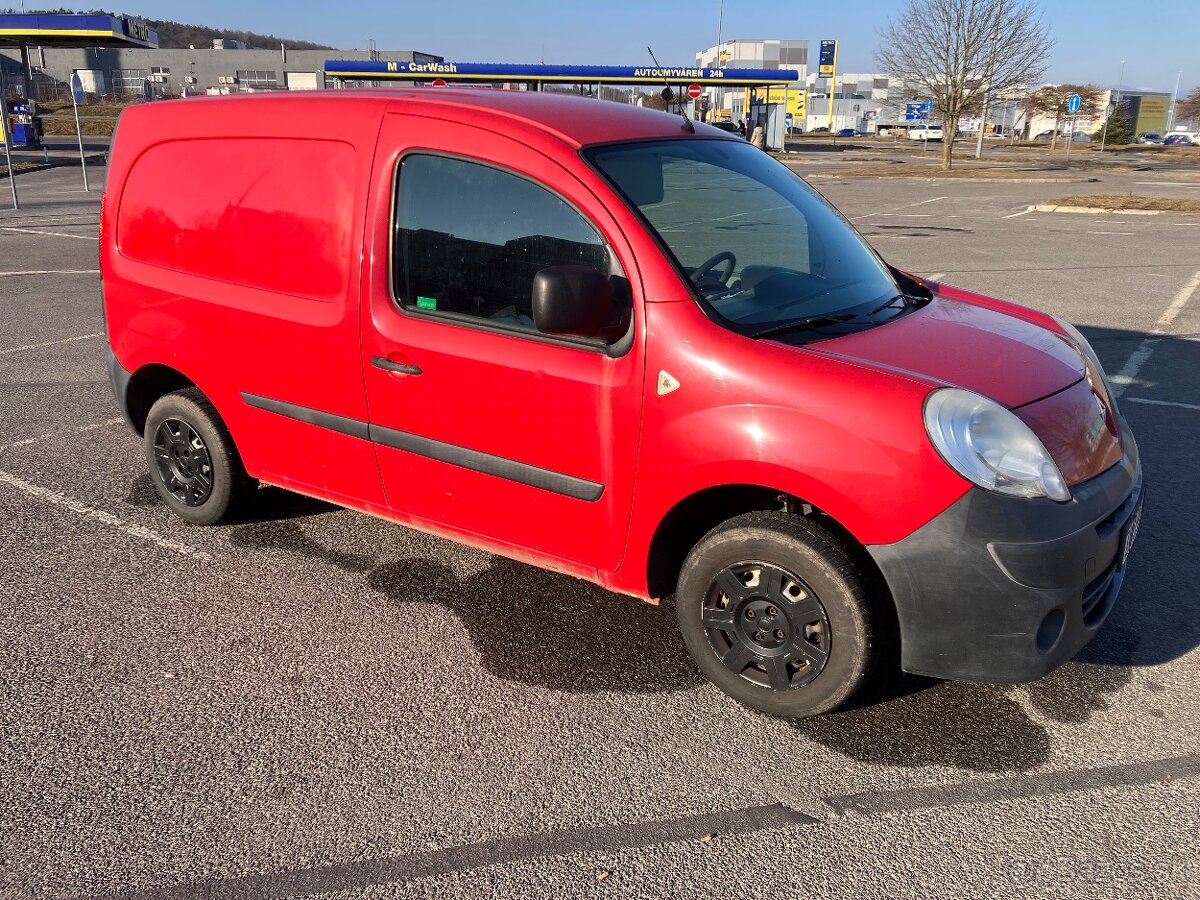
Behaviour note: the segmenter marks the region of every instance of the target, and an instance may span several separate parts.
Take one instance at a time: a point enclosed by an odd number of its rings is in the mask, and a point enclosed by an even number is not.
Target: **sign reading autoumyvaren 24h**
[[[799,80],[799,71],[784,69],[743,69],[696,67],[536,65],[484,64],[478,63],[340,60],[326,60],[324,73],[331,78],[347,80],[385,80],[430,81],[437,79],[472,82],[499,81],[517,82],[530,81],[631,84],[635,83],[710,84],[741,86],[783,84]]]

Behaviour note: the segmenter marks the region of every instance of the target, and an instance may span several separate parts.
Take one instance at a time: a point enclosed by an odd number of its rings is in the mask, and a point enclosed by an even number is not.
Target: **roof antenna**
[[[682,103],[680,103],[679,109],[684,121],[682,129],[693,134],[695,133],[695,129],[694,125],[688,116]],[[671,89],[670,83],[664,73],[664,82],[666,86],[666,90],[664,94],[664,101],[669,103],[669,98],[674,96],[675,92]],[[651,57],[657,69],[662,72],[662,68],[658,63],[656,58],[651,48],[647,45],[647,50]]]

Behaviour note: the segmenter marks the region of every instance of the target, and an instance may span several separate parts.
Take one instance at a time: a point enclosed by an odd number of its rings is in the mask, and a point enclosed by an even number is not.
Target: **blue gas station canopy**
[[[35,45],[53,47],[77,47],[116,46],[150,48],[158,48],[157,33],[139,19],[104,15],[44,14],[0,14],[0,46]]]
[[[653,83],[720,85],[744,87],[791,83],[800,78],[798,70],[778,69],[744,69],[687,67],[493,64],[446,62],[326,60],[325,75],[339,80],[374,80],[470,82],[496,81],[523,82],[614,83],[620,84]]]

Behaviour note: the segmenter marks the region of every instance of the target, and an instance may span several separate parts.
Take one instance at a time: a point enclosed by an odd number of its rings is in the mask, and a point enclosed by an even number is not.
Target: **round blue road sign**
[[[1074,114],[1081,108],[1081,97],[1077,94],[1072,94],[1068,100],[1067,108],[1068,112]]]

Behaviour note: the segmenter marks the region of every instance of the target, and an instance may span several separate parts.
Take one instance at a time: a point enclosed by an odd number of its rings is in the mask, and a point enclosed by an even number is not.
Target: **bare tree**
[[[903,79],[907,87],[931,98],[942,119],[945,137],[941,168],[951,169],[954,136],[965,112],[985,106],[986,96],[1042,79],[1053,43],[1034,0],[907,0],[902,11],[879,31],[881,42],[875,57],[882,69]]]
[[[1188,95],[1184,98],[1179,100],[1176,106],[1175,117],[1175,122],[1200,119],[1200,86],[1192,89]]]
[[[1071,97],[1078,93],[1081,103],[1078,114],[1089,117],[1101,111],[1101,100],[1106,92],[1098,86],[1065,83],[1058,85],[1046,85],[1036,91],[1030,93],[1026,99],[1026,115],[1029,120],[1042,115],[1055,117],[1054,131],[1051,140],[1051,151],[1055,149],[1062,124],[1069,114],[1068,105]]]

